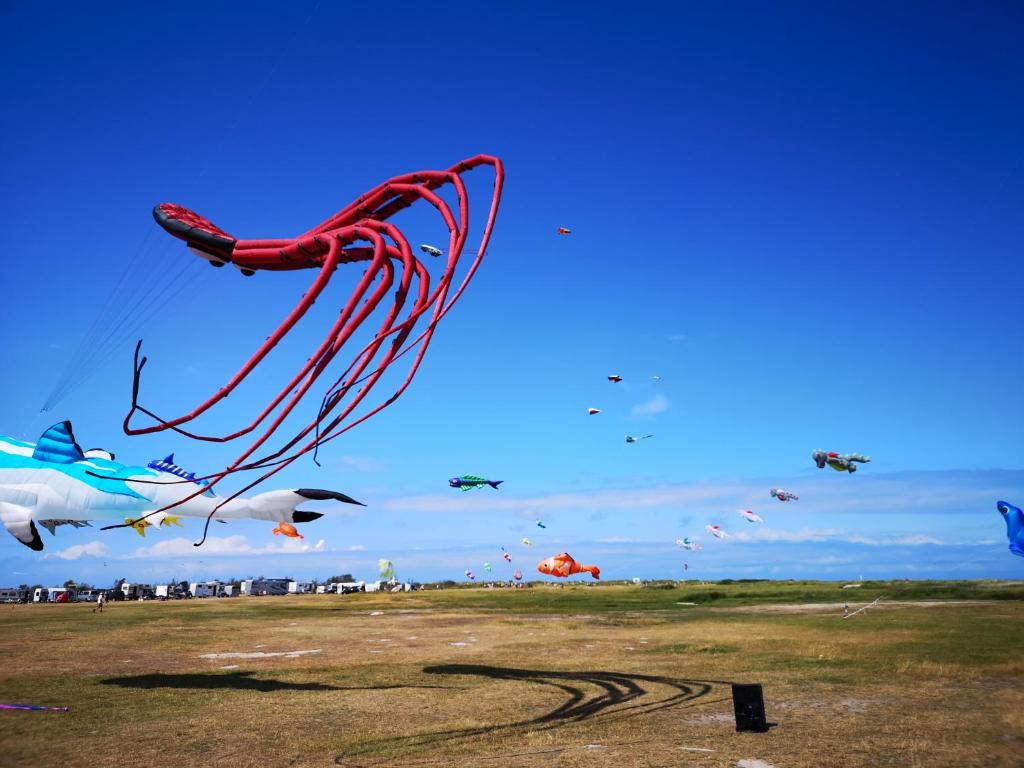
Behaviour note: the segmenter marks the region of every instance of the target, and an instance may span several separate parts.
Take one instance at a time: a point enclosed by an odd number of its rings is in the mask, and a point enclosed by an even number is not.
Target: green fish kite
[[[463,492],[488,485],[497,490],[503,480],[491,481],[478,476],[466,475],[449,479],[449,486],[455,488],[460,488]]]

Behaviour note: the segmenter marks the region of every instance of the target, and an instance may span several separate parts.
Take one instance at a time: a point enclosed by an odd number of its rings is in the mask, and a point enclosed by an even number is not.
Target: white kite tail
[[[842,617],[844,619],[851,617],[861,612],[865,611],[869,608],[877,606],[880,601],[883,597],[878,597],[873,601],[857,610]]]

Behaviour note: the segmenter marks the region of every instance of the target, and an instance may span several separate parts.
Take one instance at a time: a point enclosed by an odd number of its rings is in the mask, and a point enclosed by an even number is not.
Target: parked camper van
[[[18,603],[27,602],[28,588],[0,588],[0,603]]]

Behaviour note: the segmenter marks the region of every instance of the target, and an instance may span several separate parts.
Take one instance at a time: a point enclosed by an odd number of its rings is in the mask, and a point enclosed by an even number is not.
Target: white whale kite
[[[142,534],[145,527],[173,524],[181,517],[207,518],[223,500],[208,490],[189,499],[205,481],[173,464],[173,454],[144,467],[119,464],[111,453],[98,449],[83,451],[76,442],[69,420],[50,427],[35,444],[0,436],[0,520],[9,533],[31,549],[41,551],[44,547],[36,522],[53,533],[58,525],[79,526],[93,520],[122,521]],[[228,500],[215,513],[218,520],[254,519],[279,523],[306,523],[322,517],[322,513],[298,510],[297,506],[308,500],[330,500],[363,505],[343,493],[318,489],[274,490],[251,497]],[[179,502],[172,513],[159,511]]]

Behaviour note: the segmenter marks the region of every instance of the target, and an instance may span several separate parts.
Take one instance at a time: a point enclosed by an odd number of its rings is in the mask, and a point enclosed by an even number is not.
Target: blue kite
[[[1007,527],[1007,533],[1010,551],[1014,554],[1024,557],[1024,512],[1019,508],[1004,501],[997,501],[997,509],[1004,517]]]

